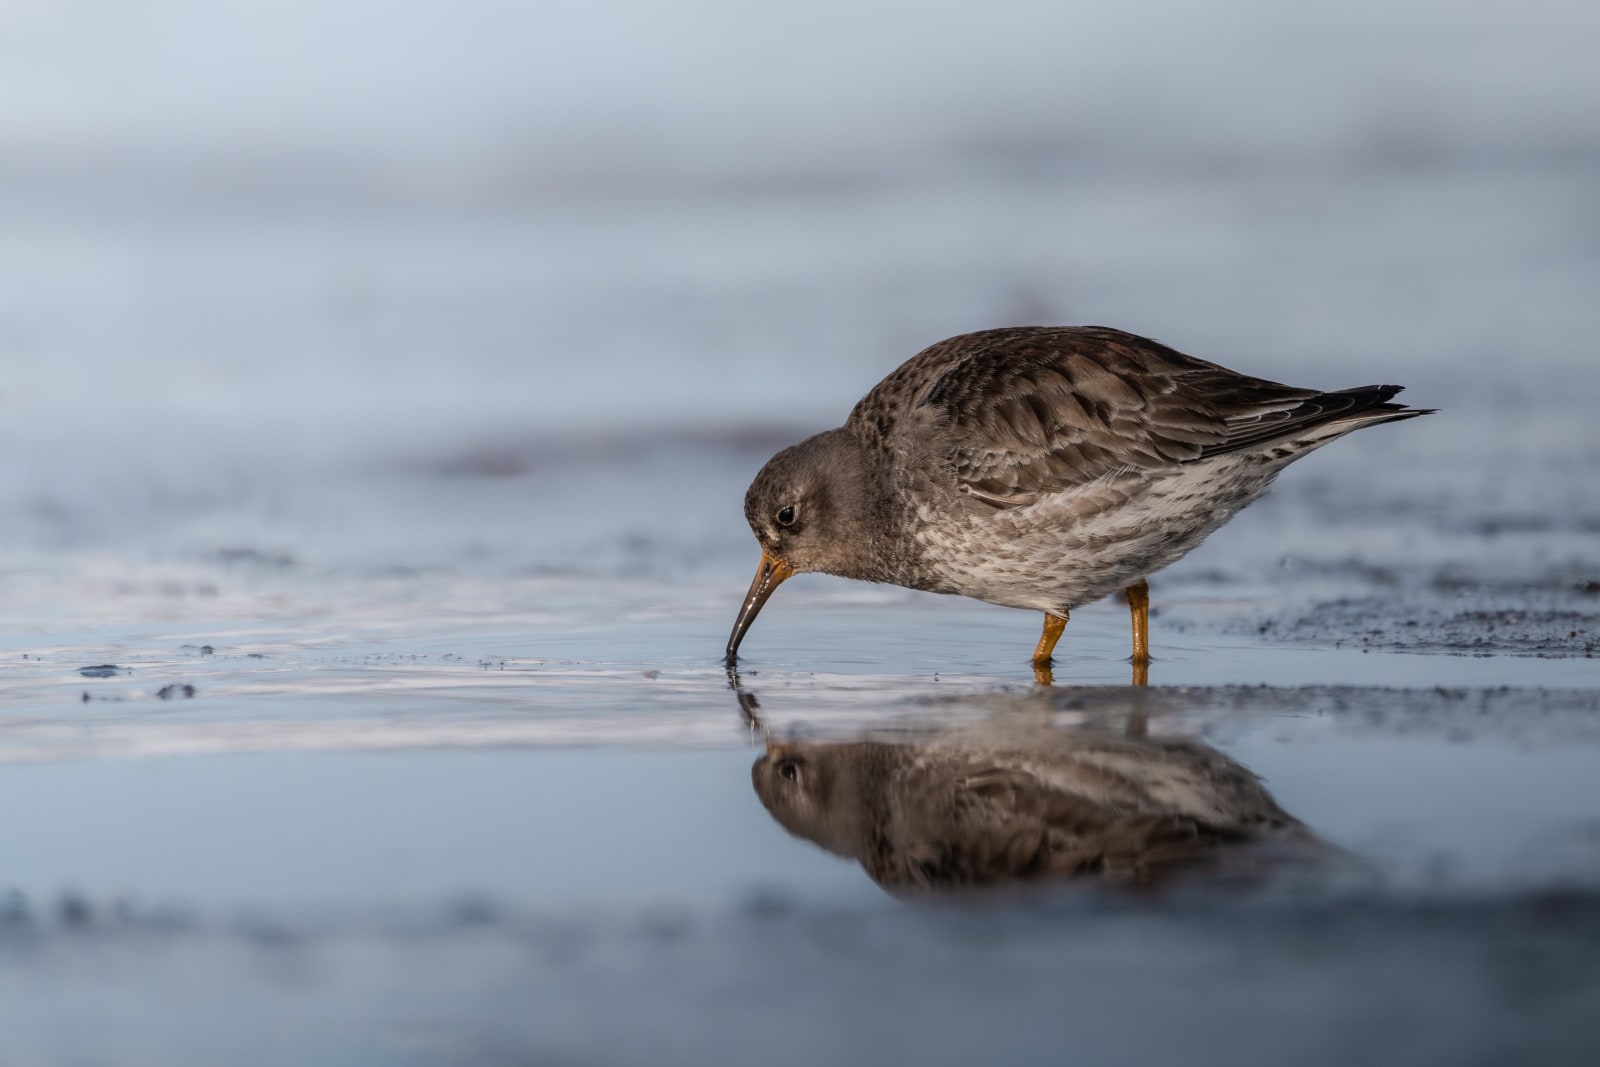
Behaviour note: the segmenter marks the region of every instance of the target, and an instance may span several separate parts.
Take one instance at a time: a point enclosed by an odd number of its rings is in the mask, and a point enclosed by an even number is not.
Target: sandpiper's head
[[[848,524],[840,509],[853,502],[856,494],[848,491],[848,481],[856,475],[856,465],[840,462],[840,450],[829,435],[819,435],[776,454],[759,473],[747,490],[744,507],[746,518],[765,555],[784,562],[794,572],[835,572],[846,563],[848,545],[840,544],[841,527]]]
[[[749,487],[745,500],[745,516],[762,550],[761,564],[741,608],[727,647],[727,662],[732,665],[739,642],[772,591],[793,573],[820,572],[853,577],[870,577],[870,538],[862,535],[871,509],[870,487],[866,483],[866,467],[860,445],[844,430],[835,428],[777,453],[763,468]]]

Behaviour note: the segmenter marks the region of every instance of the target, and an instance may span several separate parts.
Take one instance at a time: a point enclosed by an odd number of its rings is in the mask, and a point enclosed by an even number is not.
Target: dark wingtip
[[[1404,390],[1404,386],[1393,384],[1382,384],[1365,386],[1337,391],[1324,396],[1350,397],[1356,406],[1333,416],[1332,421],[1350,421],[1371,425],[1383,422],[1398,421],[1424,415],[1437,413],[1438,409],[1426,409],[1412,408],[1402,404],[1389,402],[1392,398]]]
[[[1377,384],[1332,391],[1322,396],[1350,397],[1358,407],[1354,410],[1368,409],[1387,402],[1404,390],[1405,386],[1394,384]],[[1354,411],[1348,411],[1344,413],[1354,413]]]
[[[1394,397],[1405,390],[1405,386],[1394,384],[1380,384],[1339,391],[1336,395],[1350,395],[1375,406],[1384,405],[1398,412],[1404,412],[1408,415],[1421,415],[1437,413],[1440,409],[1430,409],[1412,408],[1402,404],[1386,404]]]
[[[1438,413],[1439,409],[1420,409],[1398,404],[1382,404],[1354,414],[1351,421],[1366,421],[1369,425],[1385,422],[1399,421],[1419,416]]]
[[[1375,384],[1312,395],[1296,407],[1261,418],[1257,423],[1245,425],[1222,444],[1203,449],[1200,456],[1205,458],[1252,448],[1324,425],[1349,431],[1359,428],[1435,413],[1435,409],[1415,409],[1399,403],[1389,403],[1390,399],[1405,389],[1398,384]]]

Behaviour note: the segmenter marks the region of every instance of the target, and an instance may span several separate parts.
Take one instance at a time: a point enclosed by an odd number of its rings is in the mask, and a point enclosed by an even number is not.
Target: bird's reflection
[[[872,879],[894,894],[1007,886],[1044,879],[1089,879],[1132,887],[1152,887],[1201,869],[1248,876],[1264,873],[1273,849],[1314,844],[1317,839],[1279,805],[1251,772],[1214,749],[1194,741],[1036,727],[1023,733],[997,728],[936,734],[910,742],[870,740],[831,744],[771,740],[751,770],[755,792],[774,819],[788,831],[840,856],[857,860]]]

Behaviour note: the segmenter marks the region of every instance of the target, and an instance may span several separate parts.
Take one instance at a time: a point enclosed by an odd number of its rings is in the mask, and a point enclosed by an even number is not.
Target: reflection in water
[[[895,894],[1008,885],[1046,878],[1089,878],[1126,886],[1148,887],[1202,867],[1233,875],[1260,875],[1270,857],[1267,843],[1317,845],[1314,836],[1277,804],[1251,772],[1205,744],[1183,739],[1158,739],[1037,727],[1023,732],[998,728],[936,735],[911,743],[871,740],[843,743],[770,742],[751,770],[755,791],[775,820],[790,832],[842,857],[857,859],[872,879]]]

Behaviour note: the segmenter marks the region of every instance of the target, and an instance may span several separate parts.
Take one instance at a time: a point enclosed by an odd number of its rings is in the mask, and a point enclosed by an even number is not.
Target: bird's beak
[[[759,566],[738,614],[727,645],[725,664],[731,668],[735,664],[737,648],[763,605],[777,587],[794,573],[789,564],[764,552]]]

